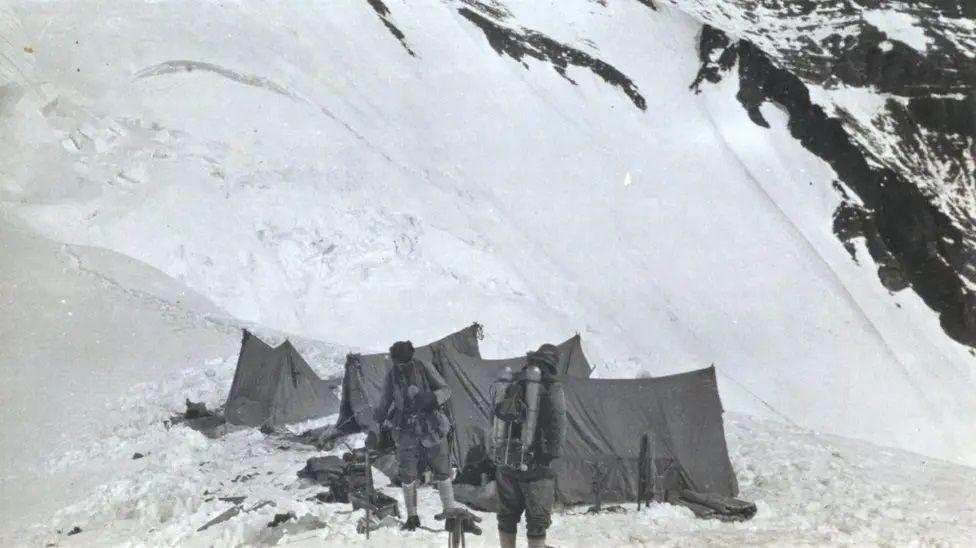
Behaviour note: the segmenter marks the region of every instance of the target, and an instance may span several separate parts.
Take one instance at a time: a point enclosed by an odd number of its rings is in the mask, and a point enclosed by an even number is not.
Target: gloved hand
[[[427,391],[421,391],[414,396],[411,403],[409,411],[412,412],[419,412],[432,410],[437,407],[437,402],[436,397],[433,392]]]

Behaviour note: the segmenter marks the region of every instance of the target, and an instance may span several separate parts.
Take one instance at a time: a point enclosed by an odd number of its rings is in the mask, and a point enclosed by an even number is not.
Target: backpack
[[[516,376],[508,385],[505,389],[502,399],[495,406],[494,411],[494,415],[505,422],[522,422],[525,417],[525,413],[527,406],[525,398],[525,379],[520,376]]]

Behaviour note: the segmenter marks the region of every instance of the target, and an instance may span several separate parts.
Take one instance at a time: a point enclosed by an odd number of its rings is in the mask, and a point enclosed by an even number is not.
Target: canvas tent
[[[581,336],[577,334],[569,339],[558,345],[560,361],[557,367],[557,372],[561,375],[580,378],[589,378],[592,372],[593,368],[589,363],[584,354],[582,348]],[[525,357],[519,359],[521,363],[519,369],[524,363]]]
[[[671,472],[671,489],[689,489],[696,492],[727,497],[736,496],[738,488],[728,455],[714,369],[710,368],[667,377],[636,379],[592,379],[565,376],[561,378],[567,397],[568,431],[563,457],[554,462],[557,478],[557,497],[564,505],[593,501],[594,462],[601,464],[607,474],[601,483],[603,502],[636,501],[639,440],[643,432],[653,435],[657,469]],[[501,389],[495,383],[504,367],[519,360],[486,361],[459,353],[445,346],[437,346],[434,351],[445,378],[452,391],[451,406],[456,428],[455,450],[463,478],[478,478],[485,463],[485,436],[490,423],[492,391]]]
[[[237,367],[225,408],[225,418],[229,424],[273,427],[329,415],[338,411],[339,402],[326,380],[321,380],[288,340],[276,347],[271,347],[245,329]]]
[[[345,433],[361,431],[373,422],[373,409],[380,399],[386,376],[392,365],[388,353],[363,355],[359,354],[350,354],[347,358],[342,385],[339,415],[336,425],[336,430]],[[426,362],[433,362],[432,346],[439,345],[463,355],[480,358],[480,351],[478,341],[481,336],[482,328],[478,323],[473,324],[433,343],[415,348],[415,357]]]
[[[563,375],[582,378],[589,378],[594,368],[589,362],[583,352],[581,338],[579,334],[577,334],[561,345],[559,345],[561,363],[566,365],[560,370]]]
[[[380,398],[386,376],[393,364],[387,354],[366,355],[352,354],[347,357],[346,369],[343,381],[339,416],[336,430],[348,433],[362,430],[373,421],[373,410]],[[438,353],[446,351],[473,358],[493,371],[509,366],[514,371],[520,370],[527,360],[525,356],[504,360],[481,360],[478,342],[483,327],[476,323],[438,341],[415,349],[415,358],[431,363],[440,370]],[[560,362],[557,368],[561,374],[579,377],[589,377],[592,369],[582,350],[581,339],[578,334],[558,345],[560,352]]]

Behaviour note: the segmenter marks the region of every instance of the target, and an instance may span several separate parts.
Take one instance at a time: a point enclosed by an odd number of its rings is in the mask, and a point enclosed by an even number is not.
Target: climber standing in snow
[[[422,453],[431,471],[445,511],[456,507],[453,494],[448,439],[447,435],[451,426],[448,418],[441,408],[450,398],[450,391],[442,377],[432,365],[414,358],[414,349],[411,341],[401,341],[391,345],[390,356],[394,365],[386,377],[382,396],[376,411],[376,430],[385,429],[392,430],[407,514],[403,529],[414,530],[420,526],[417,510],[418,466]]]
[[[558,348],[551,344],[544,344],[536,351],[527,353],[527,362],[511,386],[524,385],[521,390],[506,390],[506,399],[523,397],[524,401],[508,404],[511,409],[520,409],[523,414],[536,413],[534,434],[528,452],[529,462],[516,465],[496,465],[496,484],[499,506],[497,521],[501,548],[514,548],[516,544],[517,525],[524,511],[526,519],[526,534],[529,547],[546,547],[546,534],[551,522],[551,513],[555,498],[555,475],[550,464],[561,456],[566,435],[567,422],[565,397],[562,385],[556,379],[559,356]],[[525,383],[536,383],[539,390],[524,388]],[[523,415],[517,422],[525,425],[527,421]],[[528,393],[537,395],[527,398]]]

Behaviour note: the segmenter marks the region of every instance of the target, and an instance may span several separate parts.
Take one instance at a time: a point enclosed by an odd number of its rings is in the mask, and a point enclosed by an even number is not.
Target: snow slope
[[[165,418],[183,407],[184,398],[200,398],[194,389],[162,397],[145,386],[162,378],[197,371],[207,363],[226,363],[232,374],[219,385],[220,398],[226,398],[241,339],[240,325],[204,298],[152,268],[117,253],[94,248],[52,242],[15,225],[0,222],[0,307],[0,331],[4,341],[0,348],[0,397],[5,409],[0,418],[0,508],[4,530],[45,518],[64,504],[89,492],[130,461],[132,454],[116,444],[128,424],[144,426],[145,416],[131,417],[119,405],[119,397],[136,387],[143,387],[141,404],[155,406]],[[299,340],[295,341],[323,377],[336,376],[346,349]],[[258,328],[257,333],[269,341],[281,341],[281,334]]]
[[[150,264],[214,300],[236,317],[332,341],[383,349],[394,338],[432,339],[476,318],[490,327],[496,355],[521,352],[538,341],[581,330],[604,375],[671,372],[716,362],[727,407],[757,413],[769,408],[799,424],[970,462],[976,457],[972,357],[940,333],[930,314],[911,294],[890,295],[878,285],[870,264],[853,265],[833,236],[826,212],[839,202],[830,170],[777,129],[756,133],[726,91],[687,92],[697,66],[694,46],[699,24],[674,9],[649,10],[635,1],[601,6],[577,0],[556,16],[539,3],[511,3],[502,28],[529,28],[609,63],[632,80],[648,110],[583,67],[568,66],[565,77],[530,56],[518,62],[497,52],[459,4],[436,2],[390,5],[390,17],[406,37],[409,53],[366,2],[342,2],[341,7],[195,3],[72,5],[55,2],[12,7],[33,52],[23,97],[5,120],[4,199],[5,209],[56,239],[110,248]]]
[[[91,471],[82,465],[61,476],[50,477],[44,467],[45,460],[96,441],[91,427],[105,422],[110,431],[116,420],[115,401],[136,382],[147,382],[168,371],[180,371],[212,357],[231,356],[240,337],[232,329],[222,330],[194,320],[150,293],[135,293],[113,282],[111,277],[89,270],[89,265],[132,269],[131,259],[84,246],[59,245],[4,223],[0,232],[0,274],[2,278],[0,328],[4,341],[0,348],[3,381],[0,391],[5,410],[0,419],[2,467],[1,514],[11,521],[28,509],[40,517],[62,505],[65,497],[78,496],[94,486],[84,478]],[[190,291],[169,298],[186,301],[189,306],[208,304]],[[149,281],[168,279],[162,274],[143,266],[140,274]],[[62,493],[58,498],[50,496],[51,491]],[[111,467],[113,463],[91,463]]]
[[[627,1],[511,2],[342,2],[325,4],[16,2],[0,8],[0,151],[0,212],[19,228],[0,229],[0,361],[4,397],[18,412],[3,419],[3,515],[14,528],[3,544],[49,540],[54,531],[78,524],[94,532],[57,540],[91,544],[250,543],[274,513],[268,508],[199,537],[188,535],[222,507],[202,493],[223,483],[222,496],[237,488],[230,480],[253,467],[267,473],[243,490],[250,496],[321,516],[344,543],[355,543],[352,516],[304,503],[293,475],[308,453],[276,450],[276,441],[241,432],[220,443],[160,423],[189,396],[219,404],[230,384],[240,325],[256,324],[307,336],[302,349],[321,373],[336,372],[346,345],[380,350],[399,338],[430,341],[475,319],[487,325],[486,356],[510,355],[579,330],[601,376],[663,374],[716,363],[725,408],[794,423],[794,427],[738,415],[728,431],[744,495],[762,503],[757,521],[734,526],[705,523],[665,507],[647,514],[648,529],[625,529],[624,545],[656,542],[661,528],[679,545],[705,538],[716,543],[959,543],[970,537],[972,469],[824,436],[810,429],[976,464],[976,401],[971,354],[942,333],[935,315],[910,291],[892,295],[879,284],[868,253],[856,264],[832,232],[831,214],[841,200],[832,170],[789,137],[782,112],[765,104],[769,130],[754,126],[735,98],[735,81],[689,92],[700,63],[695,49],[701,24],[672,8]],[[581,541],[612,533],[615,518],[559,517]],[[63,411],[36,396],[40,385]],[[384,532],[390,545],[404,537]]]

